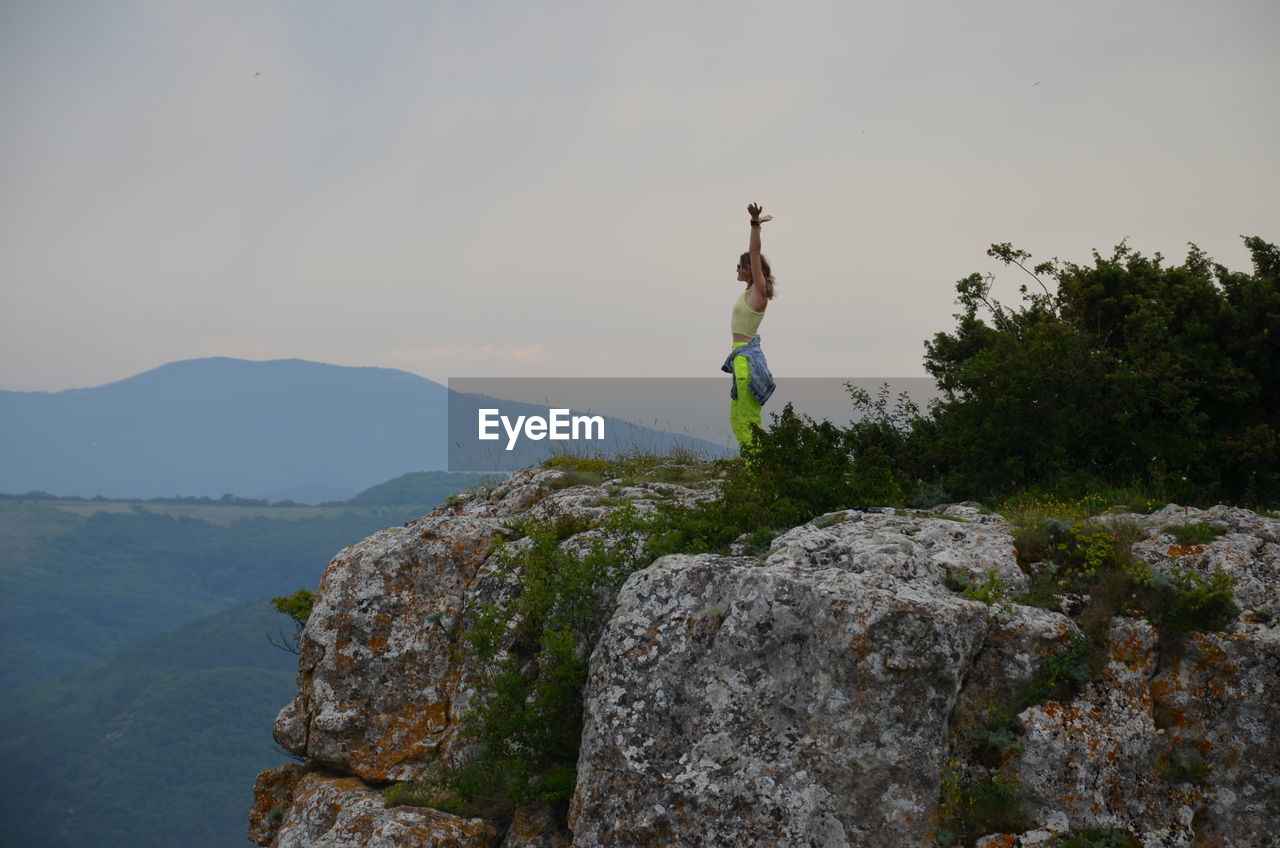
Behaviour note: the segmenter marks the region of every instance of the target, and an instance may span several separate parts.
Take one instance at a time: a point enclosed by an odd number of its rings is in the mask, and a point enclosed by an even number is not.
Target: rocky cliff
[[[477,612],[510,597],[520,579],[507,566],[528,522],[566,514],[597,519],[629,503],[642,513],[660,501],[691,503],[715,496],[715,488],[615,480],[571,487],[562,470],[531,470],[341,551],[327,569],[302,637],[297,696],[276,719],[275,738],[302,761],[260,775],[249,836],[261,846],[576,846],[1060,846],[1265,846],[1280,815],[1280,633],[1271,611],[1280,609],[1280,520],[1226,507],[1124,515],[1127,554],[1151,587],[1230,574],[1235,608],[1206,632],[1135,607],[1099,621],[1089,597],[1056,597],[1035,607],[1019,603],[1046,562],[1029,562],[1005,519],[966,504],[916,511],[881,509],[828,514],[774,537],[767,552],[738,555],[668,555],[631,575],[610,603],[614,610],[591,652],[576,788],[567,809],[529,804],[490,819],[461,817],[426,807],[387,806],[381,789],[397,781],[415,781],[465,757],[474,743],[462,732],[486,672],[462,638]],[[1185,545],[1167,531],[1192,521],[1217,528],[1212,542]],[[571,550],[601,531],[588,528],[562,543]],[[1093,638],[1093,665],[1069,664]]]

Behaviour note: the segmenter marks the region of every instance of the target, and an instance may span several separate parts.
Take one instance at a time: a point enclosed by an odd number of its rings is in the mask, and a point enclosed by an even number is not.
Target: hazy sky
[[[761,329],[774,372],[791,376],[921,376],[922,340],[953,325],[955,279],[998,267],[984,252],[995,240],[1080,263],[1120,242],[1180,261],[1190,240],[1233,269],[1249,270],[1240,234],[1280,241],[1280,5],[1273,0],[1107,2],[642,2],[206,2],[199,0],[2,0],[0,17],[0,388],[49,390],[103,384],[176,359],[218,355],[396,367],[427,376],[714,376],[726,351],[737,254],[746,247],[746,202],[759,200],[776,218],[763,233],[781,288]],[[1016,300],[1017,276],[1002,272],[996,293]]]

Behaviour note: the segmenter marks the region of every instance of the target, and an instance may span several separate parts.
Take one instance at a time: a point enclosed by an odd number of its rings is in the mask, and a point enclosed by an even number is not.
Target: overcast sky
[[[439,380],[453,376],[714,376],[726,352],[737,254],[747,246],[746,203],[759,200],[776,218],[763,233],[780,285],[761,330],[774,372],[786,376],[921,376],[922,341],[953,326],[955,280],[998,267],[984,250],[1005,240],[1037,255],[1083,262],[1119,242],[1180,261],[1190,240],[1233,269],[1250,270],[1241,234],[1280,240],[1280,5],[1273,0],[1107,2],[706,2],[209,2],[188,0],[3,0],[0,12],[0,389],[53,390],[102,384],[175,360],[216,355],[396,367]],[[1015,301],[1018,278],[1002,272],[996,294]]]

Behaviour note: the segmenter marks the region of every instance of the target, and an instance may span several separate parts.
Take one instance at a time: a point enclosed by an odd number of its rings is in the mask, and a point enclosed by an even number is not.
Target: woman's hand
[[[761,223],[772,220],[773,215],[761,215],[763,208],[760,204],[750,203],[747,208],[753,223],[757,221]]]

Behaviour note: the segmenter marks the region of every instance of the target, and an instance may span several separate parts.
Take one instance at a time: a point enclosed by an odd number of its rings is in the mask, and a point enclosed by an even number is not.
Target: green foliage
[[[1019,697],[1015,711],[1020,712],[1028,707],[1050,701],[1068,701],[1077,695],[1088,681],[1094,678],[1106,663],[1105,642],[1095,634],[1077,634],[1068,646],[1054,653],[1033,676]]]
[[[806,416],[798,416],[788,404],[780,415],[774,415],[771,429],[759,434],[755,443],[743,451],[744,464],[726,481],[725,499],[730,509],[738,515],[745,531],[750,524],[783,528],[802,523],[815,516],[861,502],[854,490],[861,482],[854,479],[849,463],[850,447],[846,433],[828,422],[815,422]],[[882,503],[878,497],[869,502]]]
[[[903,429],[915,410],[904,397],[891,410],[886,390],[873,400],[865,391],[849,389],[855,401],[869,409],[866,420],[847,429],[796,414],[790,404],[774,415],[770,429],[760,431],[754,444],[744,449],[742,461],[725,463],[721,497],[690,508],[670,506],[660,508],[647,533],[646,552],[650,558],[670,553],[728,552],[730,544],[743,537],[748,550],[762,551],[777,534],[817,517],[844,509],[904,503],[904,492],[919,489],[912,474],[894,470],[895,457],[903,457]]]
[[[613,457],[565,455],[553,457],[543,462],[543,467],[562,471],[563,475],[551,484],[551,488],[560,489],[578,485],[597,485],[612,480],[619,480],[626,484],[650,482],[664,482],[694,487],[719,478],[727,466],[727,460],[705,461],[687,451],[675,450],[668,454],[630,453]]]
[[[1159,630],[1162,651],[1176,651],[1186,633],[1223,629],[1238,615],[1232,590],[1234,578],[1218,570],[1206,577],[1188,569],[1174,568],[1160,575],[1131,554],[1132,545],[1146,535],[1139,524],[1116,519],[1080,519],[1078,505],[1064,508],[1062,518],[1042,513],[1026,513],[1010,516],[1017,522],[1014,534],[1021,566],[1031,574],[1031,589],[1021,602],[1056,610],[1064,596],[1070,595],[1088,599],[1076,616],[1085,634],[1089,668],[1098,671],[1105,663],[1108,625],[1114,616],[1136,612],[1145,615]]]
[[[1224,629],[1239,613],[1232,589],[1235,580],[1224,572],[1216,571],[1206,578],[1191,570],[1176,570],[1168,581],[1152,584],[1151,620],[1166,634],[1176,637],[1193,632]]]
[[[1016,787],[1011,781],[999,776],[988,779],[966,780],[963,776],[959,763],[953,762],[943,771],[938,807],[938,826],[937,843],[944,848],[973,844],[978,837],[996,832],[1017,833],[1032,829],[1035,824],[1025,803],[1017,796]]]
[[[1207,544],[1213,542],[1223,534],[1223,527],[1205,522],[1193,522],[1166,526],[1163,531],[1173,536],[1179,543],[1184,545]]]
[[[300,640],[303,629],[312,611],[315,601],[315,595],[308,590],[302,589],[289,596],[277,596],[272,599],[271,604],[277,611],[290,617],[296,623],[293,634],[281,633],[277,637],[267,636],[268,641],[275,646],[290,653],[300,654]]]
[[[504,552],[506,571],[522,575],[511,599],[482,609],[466,635],[470,650],[489,671],[480,704],[470,719],[469,731],[480,745],[481,754],[461,771],[441,778],[466,806],[485,806],[497,798],[510,805],[533,802],[558,803],[567,801],[574,787],[582,724],[582,694],[591,650],[612,609],[612,600],[623,582],[642,562],[637,555],[639,523],[632,511],[624,508],[597,528],[579,517],[562,515],[550,520],[522,524],[526,539]],[[590,529],[601,533],[584,546],[563,542]]]
[[[1141,848],[1143,842],[1130,832],[1121,828],[1101,827],[1072,832],[1062,844],[1062,848]]]
[[[988,569],[982,579],[973,578],[968,571],[961,569],[948,569],[946,585],[954,591],[960,592],[963,597],[990,605],[1000,603],[1005,597],[1005,590],[997,569]]]
[[[271,603],[277,611],[288,616],[293,619],[299,631],[304,627],[312,611],[315,601],[315,594],[308,590],[302,589],[289,596],[279,596],[272,598]]]
[[[509,771],[489,757],[480,756],[454,767],[443,763],[416,781],[394,783],[382,790],[385,807],[410,806],[426,807],[467,818],[485,818],[503,825],[511,820],[514,813],[514,797],[527,795],[529,773]],[[576,769],[562,764],[552,768],[536,779],[543,789],[542,798],[563,811],[565,805],[558,799],[571,797],[576,781]]]
[[[1007,245],[993,245],[989,254],[1035,278],[1039,290],[1022,289],[1018,308],[1005,307],[992,297],[993,277],[973,274],[956,284],[962,310],[955,331],[937,334],[926,346],[926,366],[945,394],[932,412],[933,444],[924,452],[938,458],[948,488],[972,497],[1040,486],[1064,490],[1135,483],[1183,502],[1221,499],[1259,502],[1280,498],[1280,383],[1280,290],[1276,247],[1256,238],[1247,238],[1255,269],[1253,276],[1229,272],[1192,246],[1183,265],[1166,267],[1161,256],[1147,258],[1122,244],[1107,259],[1095,253],[1092,265],[1051,262],[1028,268],[1030,256]],[[1057,283],[1052,292],[1044,277]]]
[[[1193,745],[1185,744],[1173,749],[1161,764],[1160,773],[1163,778],[1172,783],[1197,782],[1204,778],[1208,769],[1203,755],[1199,749]]]

